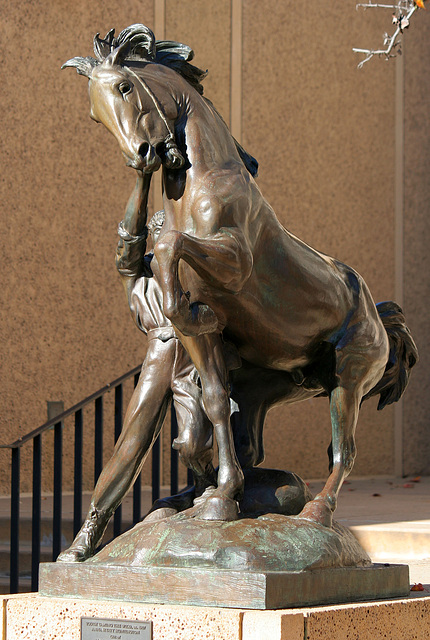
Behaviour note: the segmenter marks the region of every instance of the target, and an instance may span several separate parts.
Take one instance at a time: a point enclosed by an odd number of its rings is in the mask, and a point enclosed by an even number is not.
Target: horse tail
[[[394,302],[389,301],[376,304],[378,312],[388,336],[390,349],[388,361],[383,376],[373,389],[364,396],[363,400],[378,394],[380,397],[377,409],[381,410],[386,406],[399,400],[403,394],[408,384],[411,370],[418,360],[418,351],[411,334],[406,324],[402,309]]]

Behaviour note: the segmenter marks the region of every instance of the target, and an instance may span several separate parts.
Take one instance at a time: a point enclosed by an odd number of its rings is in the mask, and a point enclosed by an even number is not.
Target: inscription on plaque
[[[81,620],[81,640],[152,640],[152,621],[147,621],[125,620],[113,619],[91,618],[83,617]]]

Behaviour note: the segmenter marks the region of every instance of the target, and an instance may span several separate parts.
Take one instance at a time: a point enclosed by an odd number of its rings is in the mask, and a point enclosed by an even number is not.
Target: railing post
[[[94,487],[96,484],[99,476],[102,470],[103,464],[103,397],[101,396],[95,399],[95,422],[94,445]]]
[[[31,568],[31,591],[38,591],[38,577],[40,558],[40,539],[41,517],[41,491],[42,459],[41,436],[39,433],[33,440],[33,475],[32,508],[32,545]]]
[[[57,422],[54,427],[54,478],[53,501],[53,535],[52,558],[54,563],[61,551],[62,533],[62,429],[63,427],[62,422]]]
[[[38,590],[38,571],[40,560],[41,518],[42,464],[42,446],[41,435],[54,427],[54,475],[52,537],[52,555],[54,562],[61,550],[62,542],[62,440],[63,421],[74,413],[75,417],[74,520],[74,534],[79,530],[82,518],[83,434],[83,408],[95,400],[95,439],[94,474],[96,483],[103,467],[103,395],[112,388],[120,387],[116,403],[116,438],[118,437],[122,420],[122,383],[133,376],[135,387],[138,382],[141,368],[139,365],[54,418],[8,445],[0,445],[11,450],[10,553],[10,576],[9,593],[19,592],[20,510],[20,469],[21,447],[33,439],[33,479],[32,502],[32,529],[31,590]],[[136,521],[140,520],[140,475],[134,487],[133,517]],[[154,490],[155,495],[159,495],[160,444],[156,444],[156,461],[153,473],[157,477]]]
[[[115,400],[114,423],[114,441],[116,443],[121,433],[122,427],[123,405],[123,388],[121,383],[115,387]],[[122,515],[122,508],[120,504],[115,511],[113,527],[114,537],[121,535]]]
[[[20,448],[15,446],[12,450],[11,489],[11,500],[10,547],[10,593],[17,593],[19,588],[19,512],[20,490]]]
[[[170,487],[171,495],[176,495],[178,492],[178,451],[171,448],[170,455]],[[171,443],[178,435],[178,426],[176,413],[173,401],[171,403]]]
[[[75,413],[74,442],[74,502],[73,525],[73,534],[75,537],[81,526],[82,518],[82,469],[83,441],[83,414],[82,409],[78,409]]]

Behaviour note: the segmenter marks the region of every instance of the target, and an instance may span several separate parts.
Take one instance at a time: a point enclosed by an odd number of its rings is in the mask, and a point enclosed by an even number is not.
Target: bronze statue
[[[163,312],[163,300],[156,259],[152,252],[146,253],[147,229],[154,247],[164,222],[164,211],[157,211],[147,225],[142,226],[142,218],[146,220],[148,177],[138,170],[136,184],[129,200],[125,215],[118,228],[119,239],[116,256],[116,265],[124,286],[130,310],[136,326],[148,336],[148,349],[139,379],[127,410],[123,429],[112,456],[104,468],[93,493],[89,510],[84,522],[71,546],[57,557],[60,562],[81,562],[93,556],[103,536],[111,517],[136,479],[161,428],[170,400],[174,403],[178,425],[178,435],[172,446],[177,450],[183,463],[192,470],[194,485],[177,495],[156,501],[145,521],[152,521],[191,508],[207,488],[212,491],[216,481],[212,463],[213,451],[212,428],[202,407],[198,374],[187,353],[175,335],[172,325]],[[254,469],[263,459],[262,432],[266,411],[286,394],[289,382],[285,374],[261,386],[264,372],[244,363],[240,375],[236,375],[232,392],[238,411],[233,412],[235,443],[241,465],[248,477],[246,499],[241,501],[241,511],[256,514],[270,510],[289,514],[298,513],[310,495],[304,485],[295,474],[266,469]],[[229,370],[240,368],[241,362],[232,345],[225,344],[224,348]],[[257,485],[259,489],[257,502],[253,489]]]
[[[417,360],[416,348],[399,307],[392,301],[376,306],[363,279],[350,267],[309,247],[282,227],[251,175],[254,161],[234,140],[218,112],[203,95],[202,80],[206,74],[191,64],[192,49],[177,42],[155,41],[154,35],[145,25],[128,26],[116,39],[112,30],[103,40],[97,35],[94,42],[95,58],[74,58],[66,63],[88,78],[92,120],[103,123],[116,138],[129,166],[144,173],[147,189],[151,174],[162,167],[165,220],[154,249],[163,297],[163,310],[197,370],[201,383],[204,409],[214,429],[219,452],[219,468],[216,489],[201,498],[199,518],[210,520],[230,520],[238,517],[237,499],[243,490],[243,473],[236,455],[230,417],[228,374],[222,339],[232,342],[246,362],[270,372],[267,377],[285,374],[289,379],[287,401],[297,401],[323,394],[329,397],[332,428],[333,466],[323,490],[303,507],[299,517],[330,527],[340,489],[356,458],[354,436],[361,400],[380,393],[379,409],[399,399],[407,384],[410,370]],[[147,211],[141,210],[137,229],[123,223],[123,236],[138,239],[144,232]]]

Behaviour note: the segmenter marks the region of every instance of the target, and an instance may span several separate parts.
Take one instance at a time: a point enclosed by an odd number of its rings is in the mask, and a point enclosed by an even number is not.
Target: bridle
[[[150,98],[152,101],[156,109],[168,132],[168,134],[165,139],[164,142],[167,150],[177,146],[175,141],[175,137],[174,132],[170,126],[167,119],[160,102],[150,88],[148,84],[133,71],[129,66],[123,65],[123,68],[127,70],[138,82]]]

